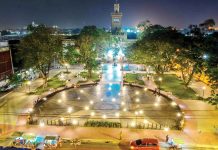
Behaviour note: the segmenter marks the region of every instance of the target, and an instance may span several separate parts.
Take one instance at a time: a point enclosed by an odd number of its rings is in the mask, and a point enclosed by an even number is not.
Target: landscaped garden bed
[[[57,75],[52,78],[48,80],[47,84],[48,85],[44,87],[44,85],[41,86],[37,88],[35,92],[32,93],[37,94],[39,95],[50,90],[51,89],[56,89],[60,87],[62,87],[66,85],[66,82],[62,80],[61,81],[58,77],[58,75]]]

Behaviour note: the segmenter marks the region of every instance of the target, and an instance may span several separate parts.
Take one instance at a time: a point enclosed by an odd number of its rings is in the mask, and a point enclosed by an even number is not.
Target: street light
[[[69,107],[67,111],[69,113],[73,112],[72,111],[72,107]]]
[[[135,100],[137,103],[141,101],[140,100],[139,98],[135,98],[137,99]]]
[[[205,85],[203,88],[202,86],[203,94],[203,98],[204,96],[204,92],[206,88]]]
[[[177,113],[177,117],[180,117],[181,115],[181,113]]]
[[[85,110],[89,110],[89,106],[85,106],[84,108]]]
[[[203,60],[204,58],[206,60],[208,57],[207,53],[206,55],[205,53],[203,56]]]
[[[136,91],[135,94],[138,95],[140,94],[139,91]]]
[[[92,117],[95,116],[95,112],[91,112],[91,115]]]
[[[160,91],[162,79],[161,77],[158,78],[159,82],[159,93]]]
[[[173,101],[174,102],[171,102],[172,107],[173,106],[176,106],[177,104],[177,103]]]
[[[90,103],[92,105],[95,103],[91,100]]]
[[[66,71],[68,74],[68,64],[66,62],[64,65],[66,67]]]
[[[33,108],[29,108],[28,111],[29,113],[33,112]]]
[[[115,117],[119,117],[120,115],[118,111],[116,114],[115,112]]]
[[[157,103],[154,103],[154,106],[157,107],[159,106],[159,103],[155,102]]]
[[[123,108],[123,111],[126,112],[127,110],[127,108]]]
[[[164,130],[165,131],[167,132],[171,129],[169,127],[165,127]]]
[[[45,124],[42,120],[39,124],[40,127],[44,127],[45,125]]]
[[[108,118],[107,117],[105,114],[101,117],[104,119]]]
[[[143,110],[139,110],[139,114],[143,115],[142,114],[145,112]]]
[[[30,93],[30,89],[31,81],[27,81],[27,84],[29,88],[29,91]]]
[[[122,101],[121,104],[123,107],[125,104],[125,102]]]
[[[147,118],[146,120],[145,118],[143,122],[145,123],[143,124],[145,124],[149,123],[148,122]]]
[[[131,127],[135,127],[136,126],[136,122],[134,121],[131,122]]]
[[[137,111],[135,111],[135,120],[137,124],[137,117],[139,114],[139,112]]]
[[[74,119],[73,121],[72,119],[72,124],[74,125],[78,124],[78,121]]]

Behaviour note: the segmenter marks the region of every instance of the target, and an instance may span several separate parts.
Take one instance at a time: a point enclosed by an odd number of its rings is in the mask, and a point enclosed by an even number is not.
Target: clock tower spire
[[[123,16],[121,12],[120,11],[120,6],[118,2],[117,1],[117,0],[116,1],[116,3],[114,5],[114,12],[111,13],[112,21],[112,22],[111,28],[112,34],[119,34],[121,32],[122,26],[122,16]]]

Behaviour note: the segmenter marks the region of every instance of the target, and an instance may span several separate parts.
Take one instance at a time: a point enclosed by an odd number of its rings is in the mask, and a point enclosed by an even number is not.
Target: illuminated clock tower
[[[122,17],[123,15],[120,11],[120,5],[116,2],[114,5],[114,11],[115,12],[111,13],[112,21],[111,28],[112,34],[119,34],[121,32],[122,24]]]

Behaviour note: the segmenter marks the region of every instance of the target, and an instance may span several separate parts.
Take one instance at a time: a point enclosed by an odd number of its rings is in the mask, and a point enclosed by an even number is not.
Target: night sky
[[[24,26],[34,21],[38,23],[43,23],[49,25],[57,25],[62,28],[70,28],[81,27],[85,25],[96,25],[100,27],[110,27],[111,19],[110,14],[113,10],[113,4],[116,0],[0,0],[0,29],[13,28],[19,28]],[[123,26],[134,26],[141,21],[148,19],[154,24],[170,25],[179,28],[186,27],[190,24],[198,24],[204,20],[210,18],[214,18],[218,25],[218,0],[118,0],[121,6],[121,10],[124,14],[123,21]]]

